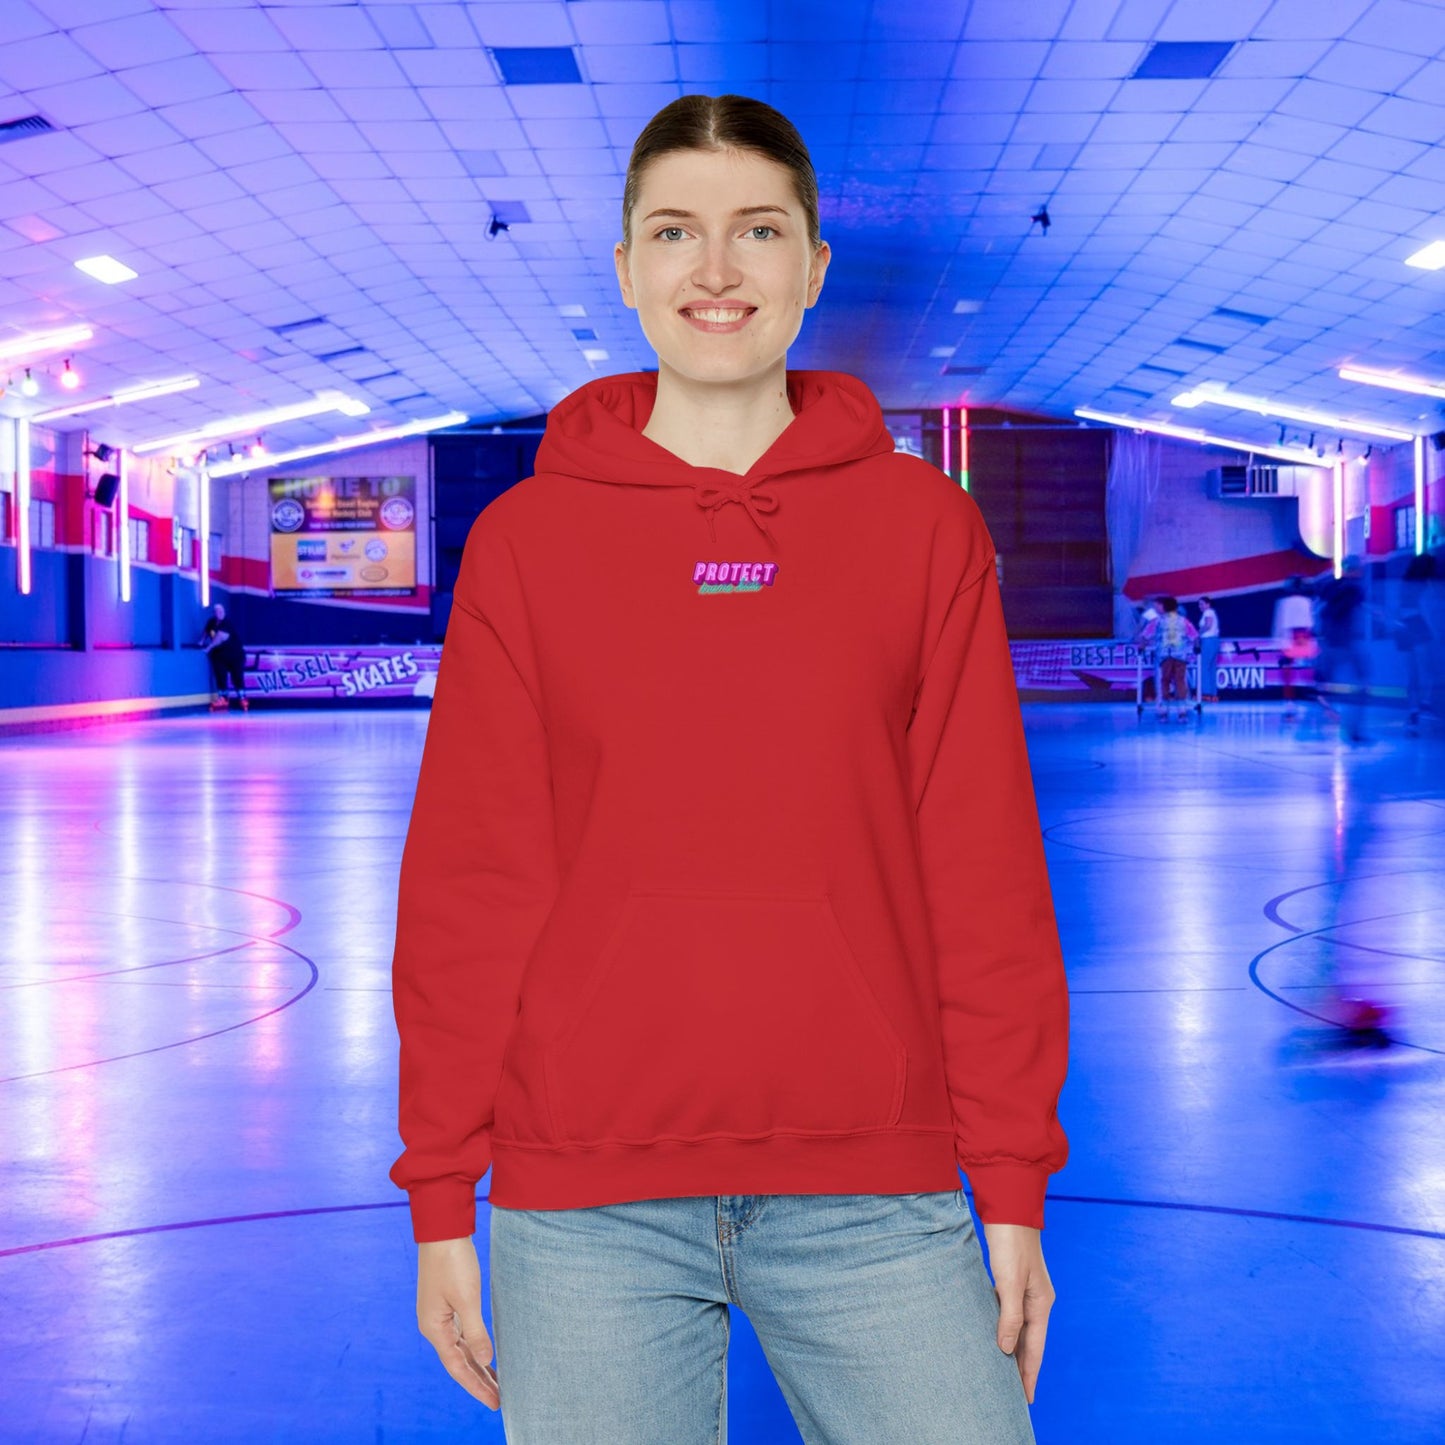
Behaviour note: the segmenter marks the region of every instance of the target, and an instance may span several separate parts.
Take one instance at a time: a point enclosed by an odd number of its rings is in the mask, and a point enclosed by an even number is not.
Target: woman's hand
[[[499,1409],[499,1383],[491,1364],[495,1348],[482,1320],[480,1268],[472,1237],[419,1243],[417,1314],[420,1331],[434,1348],[447,1371],[468,1393],[494,1410]]]
[[[1056,1296],[1042,1254],[1041,1231],[1021,1225],[985,1223],[983,1227],[988,1246],[990,1267],[1001,1310],[997,1334],[998,1347],[1006,1354],[1014,1354],[1029,1405],[1033,1403],[1036,1383],[1042,1361],[1048,1317]]]

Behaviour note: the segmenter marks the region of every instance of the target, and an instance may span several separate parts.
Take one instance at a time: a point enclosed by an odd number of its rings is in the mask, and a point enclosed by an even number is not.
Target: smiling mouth
[[[735,306],[725,307],[709,306],[711,307],[692,307],[682,308],[681,314],[688,318],[711,323],[727,323],[739,320],[755,311],[755,306],[739,307]]]

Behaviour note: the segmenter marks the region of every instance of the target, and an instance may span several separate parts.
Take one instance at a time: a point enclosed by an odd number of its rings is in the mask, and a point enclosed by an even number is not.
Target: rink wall
[[[330,696],[344,700],[400,692],[425,707],[427,678],[390,677],[373,656],[411,649],[414,661],[432,656],[445,630],[451,583],[470,521],[495,495],[529,472],[538,432],[519,429],[508,437],[449,435],[390,443],[313,463],[211,480],[209,534],[202,539],[199,479],[173,459],[129,459],[127,510],[97,507],[92,494],[101,471],[84,434],[30,428],[30,588],[19,588],[16,425],[0,417],[0,727],[59,726],[203,706],[209,697],[209,669],[196,643],[210,602],[223,601],[248,647],[248,666],[277,686],[285,671],[269,672],[261,653],[307,647],[338,675],[355,673],[353,693],[335,681]],[[1207,592],[1215,598],[1226,640],[1266,639],[1281,586],[1293,575],[1318,576],[1330,570],[1331,497],[1224,500],[1213,494],[1211,471],[1241,455],[1167,440],[1161,451],[1159,482],[1123,592],[1132,599],[1167,591],[1188,602]],[[277,597],[271,588],[270,476],[407,476],[416,478],[416,589],[405,598]],[[1417,501],[1423,496],[1430,545],[1438,547],[1445,455],[1426,441],[1376,450],[1346,475],[1344,545],[1369,558],[1372,598],[1382,615],[1395,606],[1399,575],[1413,552]],[[1024,634],[1032,648],[1019,682],[1025,696],[1118,697],[1123,683],[1101,684],[1097,667],[1070,661],[1115,645],[1106,637],[1074,637],[1051,648],[1047,634]],[[995,519],[1006,594],[1021,578],[1018,540]],[[1399,671],[1400,658],[1382,637],[1376,673],[1383,682]],[[1010,465],[1024,477],[1034,463],[1025,430]],[[130,597],[121,599],[121,527],[128,539]],[[1025,680],[1041,668],[1064,683],[1040,688]],[[1255,673],[1233,673],[1233,691],[1242,697]],[[1057,470],[1057,439],[1042,432],[1051,464]],[[1039,507],[1023,488],[1014,506]],[[439,506],[438,471],[451,501]]]

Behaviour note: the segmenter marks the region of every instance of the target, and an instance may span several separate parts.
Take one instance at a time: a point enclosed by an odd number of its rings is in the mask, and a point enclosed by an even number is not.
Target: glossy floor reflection
[[[396,1153],[394,1043],[388,984],[395,879],[426,719],[424,713],[253,713],[128,724],[0,741],[0,1350],[0,1440],[30,1442],[503,1441],[500,1419],[453,1386],[414,1328],[414,1245],[387,1170]],[[1350,750],[1323,732],[1301,737],[1270,707],[1215,708],[1196,726],[1136,719],[1133,707],[1028,708],[1035,772],[1073,989],[1074,1061],[1062,1107],[1074,1158],[1054,1184],[1045,1248],[1058,1293],[1034,1415],[1040,1445],[1375,1440],[1424,1445],[1445,1438],[1445,745],[1439,728],[1416,740],[1382,716],[1375,744]],[[800,1440],[744,1316],[734,1310],[729,1392],[730,1439],[740,1445]],[[1388,1046],[1354,1045],[1328,1019],[1352,993],[1388,1004]],[[480,1208],[478,1245],[485,1265],[488,1209]]]

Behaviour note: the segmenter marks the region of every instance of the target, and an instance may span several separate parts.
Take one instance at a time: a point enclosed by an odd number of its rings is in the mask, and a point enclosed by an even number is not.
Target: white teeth
[[[688,308],[688,314],[696,318],[711,322],[731,322],[747,314],[744,310],[734,308],[716,309]]]

